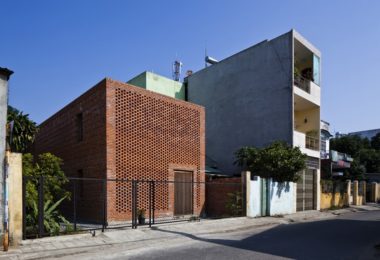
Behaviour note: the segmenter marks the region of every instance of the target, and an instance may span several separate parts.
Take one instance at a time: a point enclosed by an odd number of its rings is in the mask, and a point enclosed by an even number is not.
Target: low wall
[[[271,179],[263,179],[254,175],[253,180],[247,181],[247,216],[251,217],[266,216],[270,216],[290,214],[296,212],[295,208],[296,200],[296,183],[288,182],[284,183],[280,183],[276,182]]]
[[[380,184],[375,182],[370,183],[372,184],[368,184],[368,189],[369,187],[368,194],[369,192],[368,200],[369,202],[373,202],[377,203],[380,202]]]
[[[348,199],[348,194],[346,193],[333,193],[329,192],[331,193],[321,193],[321,199],[320,208],[321,210],[325,209],[329,209],[333,207],[339,207],[341,208],[345,206]]]
[[[229,194],[238,193],[242,196],[241,191],[242,193],[242,179],[239,177],[234,177],[232,178],[218,178],[214,179],[208,178],[206,180],[206,208],[205,212],[207,217],[220,217],[232,215],[229,209],[226,207],[228,203],[229,198]],[[241,207],[243,208],[243,204]]]
[[[279,183],[271,180],[269,182],[270,191],[269,189],[269,215],[271,216],[278,215],[282,215],[295,213],[294,209],[294,205],[296,202],[296,196],[294,196],[296,188],[295,189],[296,184],[292,182]]]

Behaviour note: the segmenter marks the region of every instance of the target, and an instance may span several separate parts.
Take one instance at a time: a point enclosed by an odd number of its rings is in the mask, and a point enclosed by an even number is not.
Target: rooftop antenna
[[[177,81],[181,80],[180,79],[181,72],[183,64],[181,61],[177,60],[175,60],[173,64],[173,75],[172,75],[174,80]]]
[[[206,57],[208,56],[207,53],[207,47],[205,47],[205,57],[204,55],[205,59],[205,68],[209,67],[207,65]]]

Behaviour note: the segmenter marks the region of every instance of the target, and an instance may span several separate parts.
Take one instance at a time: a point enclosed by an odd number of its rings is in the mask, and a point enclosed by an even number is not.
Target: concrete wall
[[[266,187],[263,187],[263,183],[260,177],[254,176],[253,180],[247,182],[247,216],[250,217],[266,216],[267,215],[271,216],[280,215],[291,214],[296,212],[296,183],[289,182],[283,183],[279,183],[267,178]],[[263,211],[263,207],[267,207],[266,213]]]
[[[206,139],[207,155],[218,163],[218,167],[224,172],[229,174],[238,173],[237,167],[233,165],[234,159],[234,152],[242,146],[265,146],[277,140],[282,140],[292,144],[293,119],[292,64],[292,33],[290,32],[269,41],[265,41],[251,47],[193,74],[187,78],[188,84],[188,100],[206,107]]]
[[[271,180],[269,182],[269,210],[270,216],[278,215],[282,215],[295,213],[294,209],[294,205],[296,202],[296,198],[294,190],[296,190],[295,186],[296,184],[291,182],[281,183],[275,182]]]
[[[185,89],[182,82],[175,81],[171,79],[158,75],[154,73],[146,71],[127,82],[130,84],[147,89],[148,90],[165,95],[171,97],[183,100],[185,100]]]
[[[346,202],[348,198],[348,194],[346,193],[342,193],[336,192],[338,193],[321,193],[320,209],[322,210],[324,209],[328,209],[332,207],[338,207],[342,208],[342,207],[346,206]]]
[[[372,202],[379,202],[380,200],[380,184],[375,182],[368,184],[371,186],[370,189],[370,194],[369,201]]]
[[[10,76],[13,72],[7,69],[0,68],[0,163],[1,161],[0,168],[0,224],[0,237],[1,239],[4,231],[3,229],[4,215],[4,192],[3,188],[4,182],[3,184],[4,176],[4,168],[3,161],[4,163],[6,144],[6,129],[7,117],[8,95],[8,81]]]
[[[21,242],[22,238],[22,154],[18,153],[9,153],[8,151],[6,160],[8,164],[9,188],[9,241],[11,245],[16,246]]]

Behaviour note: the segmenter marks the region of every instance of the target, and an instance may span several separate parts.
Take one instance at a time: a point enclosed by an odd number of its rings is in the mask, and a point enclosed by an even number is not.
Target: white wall
[[[269,216],[291,214],[296,212],[296,183],[289,182],[287,183],[278,183],[268,179],[268,190],[266,194],[267,200],[269,200],[267,204],[269,208]],[[262,198],[263,197],[261,184],[262,184],[260,177],[255,176],[253,180],[247,181],[247,217],[257,217],[262,216],[261,210],[263,201]]]
[[[270,181],[269,184],[270,189],[269,190],[269,197],[270,203],[269,201],[270,214],[271,216],[278,215],[282,215],[295,213],[294,209],[294,205],[296,198],[294,195],[294,189],[295,185],[291,182],[281,183]]]

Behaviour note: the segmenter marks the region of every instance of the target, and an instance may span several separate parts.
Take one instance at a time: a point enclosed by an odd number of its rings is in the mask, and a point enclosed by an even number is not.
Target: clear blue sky
[[[106,76],[125,82],[146,69],[170,77],[172,63],[177,56],[184,64],[184,71],[191,69],[195,71],[203,67],[204,50],[206,45],[209,54],[218,59],[224,58],[265,39],[271,39],[294,28],[322,51],[322,118],[330,122],[334,131],[346,132],[367,129],[380,128],[380,81],[376,75],[380,75],[380,1],[332,0],[326,1],[296,0],[280,1],[238,1],[125,1],[107,0],[43,1],[1,1],[0,18],[1,25],[0,40],[0,65],[16,71],[10,82],[10,104],[30,114],[31,118],[40,123]]]

